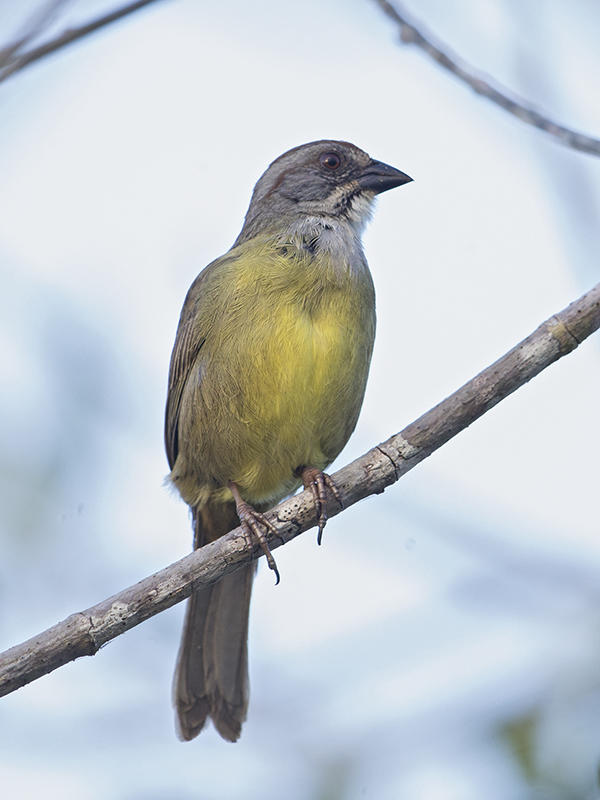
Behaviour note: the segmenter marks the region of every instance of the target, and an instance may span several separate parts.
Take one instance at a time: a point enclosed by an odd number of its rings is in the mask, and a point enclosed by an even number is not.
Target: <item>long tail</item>
[[[216,584],[193,593],[188,602],[182,638],[174,678],[174,700],[180,737],[184,740],[191,740],[200,732],[209,716],[222,737],[233,742],[238,739],[246,716],[249,695],[247,647],[249,608],[255,565],[251,564],[224,578]],[[218,538],[239,524],[234,504],[210,504],[194,511],[194,546],[199,547]]]

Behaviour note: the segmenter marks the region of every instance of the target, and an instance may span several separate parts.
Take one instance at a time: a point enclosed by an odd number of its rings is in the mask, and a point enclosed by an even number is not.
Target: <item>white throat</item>
[[[300,250],[309,250],[317,255],[328,256],[333,265],[345,271],[360,272],[368,269],[362,248],[361,237],[364,229],[372,214],[374,195],[357,195],[345,213],[332,215],[326,214],[305,214],[290,221],[280,239],[292,244]]]

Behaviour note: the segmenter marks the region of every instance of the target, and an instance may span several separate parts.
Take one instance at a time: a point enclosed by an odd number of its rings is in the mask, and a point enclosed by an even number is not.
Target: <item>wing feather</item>
[[[181,313],[170,363],[168,389],[165,418],[165,444],[169,465],[172,470],[178,454],[178,427],[180,408],[184,387],[206,339],[206,332],[201,319],[208,316],[202,313],[202,299],[204,285],[216,262],[213,262],[200,273],[191,286],[186,297]]]

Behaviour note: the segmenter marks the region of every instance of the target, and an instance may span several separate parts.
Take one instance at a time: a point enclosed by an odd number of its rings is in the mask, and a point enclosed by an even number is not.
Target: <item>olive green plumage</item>
[[[363,399],[375,333],[374,287],[359,239],[375,194],[411,180],[405,174],[374,160],[348,142],[322,141],[298,147],[278,158],[258,181],[242,232],[231,250],[202,270],[188,292],[181,315],[170,367],[165,434],[171,481],[193,511],[196,547],[221,536],[238,523],[228,482],[236,484],[244,500],[263,510],[300,486],[299,469],[308,466],[323,470],[338,455],[354,429]],[[209,715],[224,738],[236,741],[247,708],[247,625],[253,567],[234,573],[215,586],[196,592],[189,604],[175,679],[175,697],[180,733],[183,739],[194,738]]]
[[[369,272],[365,270],[356,275],[332,267],[327,257],[302,251],[291,245],[279,246],[261,237],[234,248],[229,255],[210,264],[193,285],[186,300],[181,325],[189,329],[182,341],[186,353],[193,354],[194,362],[189,370],[195,379],[185,381],[177,399],[177,434],[195,446],[179,452],[171,476],[182,496],[192,507],[204,503],[215,492],[224,499],[230,498],[227,480],[237,483],[245,499],[254,504],[272,503],[295,489],[301,483],[294,471],[301,465],[312,465],[323,469],[340,453],[356,423],[365,387],[375,332],[374,290]]]

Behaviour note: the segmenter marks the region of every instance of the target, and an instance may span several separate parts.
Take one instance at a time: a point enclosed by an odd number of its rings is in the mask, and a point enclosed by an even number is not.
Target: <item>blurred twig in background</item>
[[[558,359],[571,352],[586,338],[600,327],[600,287],[600,283],[587,293],[539,326],[533,333],[443,401],[400,432],[333,475],[345,508],[370,495],[380,493],[470,424]],[[5,652],[0,658],[0,697],[83,655],[93,655],[108,641],[189,596],[193,589],[213,583],[255,557],[260,549],[246,540],[240,527],[129,588],[82,612],[73,615],[37,636]],[[278,533],[268,536],[271,549],[280,546],[316,524],[314,501],[310,492],[305,491],[276,506],[268,515]],[[341,512],[336,503],[331,503],[328,509],[330,516]]]
[[[59,10],[72,0],[52,0],[38,11],[25,25],[22,33],[18,35],[14,41],[0,49],[0,82],[42,58],[136,11],[158,0],[136,0],[80,26],[68,28],[57,36],[37,46],[25,50],[23,49],[46,30]]]
[[[431,37],[409,20],[404,10],[384,0],[374,0],[384,13],[399,25],[401,42],[417,45],[434,60],[469,86],[477,93],[487,98],[523,121],[557,138],[562,145],[600,157],[600,139],[583,134],[555,122],[528,105],[509,96],[506,91],[501,91],[486,80],[470,66],[456,56],[446,47],[435,44]],[[69,28],[57,36],[35,47],[23,50],[47,28],[60,8],[68,4],[71,0],[51,0],[34,15],[14,41],[0,49],[0,82],[42,58],[136,11],[158,0],[137,0],[80,26]]]
[[[69,0],[52,0],[36,10],[22,26],[20,32],[15,36],[14,40],[0,49],[0,69],[2,69],[16,59],[18,53],[33,40],[38,36],[42,34],[46,28],[50,25],[60,8],[65,6]]]
[[[447,47],[434,43],[429,34],[425,34],[424,29],[410,21],[403,9],[384,0],[374,0],[384,13],[399,25],[401,42],[418,46],[435,61],[473,89],[477,93],[492,101],[524,122],[537,128],[553,136],[563,145],[593,155],[600,156],[600,139],[586,135],[559,124],[537,111],[529,105],[510,97],[506,91],[501,91],[483,78],[479,73],[451,52]]]

